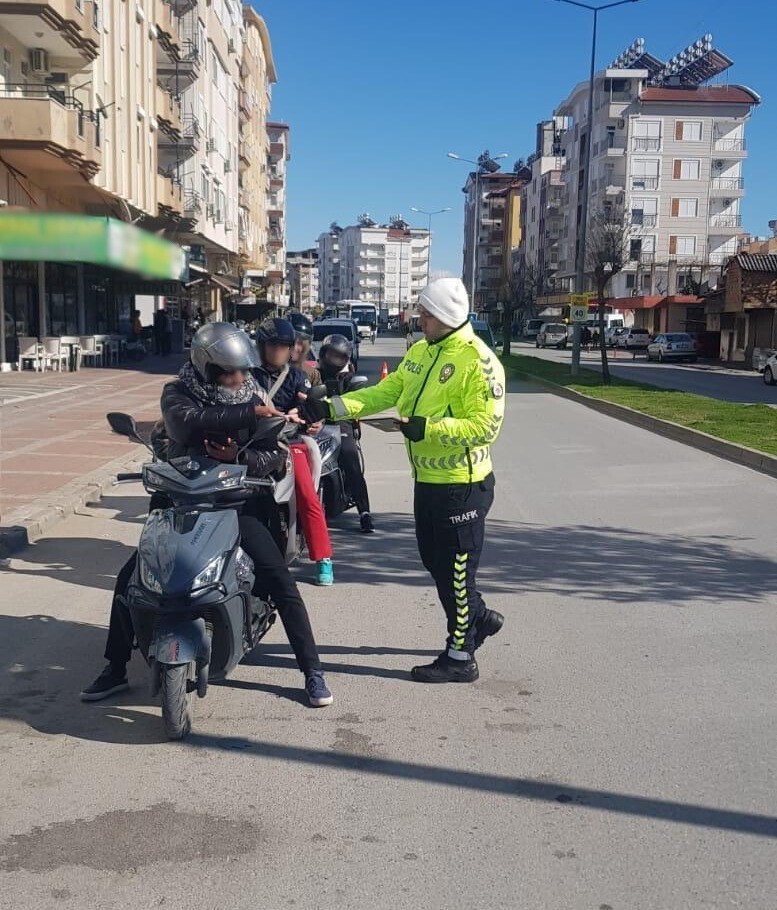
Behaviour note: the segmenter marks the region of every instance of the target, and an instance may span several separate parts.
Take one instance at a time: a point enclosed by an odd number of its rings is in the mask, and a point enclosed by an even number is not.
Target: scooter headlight
[[[156,594],[162,594],[162,587],[160,582],[155,575],[141,558],[140,563],[140,575],[143,586],[148,590]]]
[[[225,560],[223,554],[212,560],[194,579],[192,585],[192,590],[196,590],[213,584],[220,579]]]

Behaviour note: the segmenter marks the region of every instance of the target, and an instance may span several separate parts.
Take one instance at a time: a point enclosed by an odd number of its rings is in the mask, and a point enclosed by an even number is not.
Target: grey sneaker
[[[306,684],[305,686],[311,706],[320,707],[331,705],[333,702],[333,697],[326,684],[324,676],[321,671],[314,671],[306,674]]]

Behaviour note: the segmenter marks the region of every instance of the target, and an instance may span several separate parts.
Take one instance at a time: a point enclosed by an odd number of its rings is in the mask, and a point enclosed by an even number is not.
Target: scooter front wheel
[[[181,740],[191,731],[192,722],[191,699],[187,684],[188,680],[188,665],[175,665],[161,664],[159,668],[160,676],[160,689],[163,721],[166,735],[170,740]]]

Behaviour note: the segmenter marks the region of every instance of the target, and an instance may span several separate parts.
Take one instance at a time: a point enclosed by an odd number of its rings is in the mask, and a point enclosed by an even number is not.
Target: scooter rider
[[[341,446],[339,456],[339,463],[345,475],[348,489],[353,497],[360,516],[360,525],[362,533],[373,533],[374,523],[371,515],[368,490],[363,471],[358,442],[360,432],[356,421],[342,421],[340,425],[341,437]],[[331,334],[324,339],[319,350],[318,366],[321,379],[326,386],[329,395],[342,395],[347,391],[349,378],[354,372],[351,359],[352,355],[352,344],[345,336],[338,334]]]
[[[162,413],[169,440],[169,457],[206,454],[218,460],[234,462],[238,452],[237,438],[244,437],[248,441],[255,431],[257,419],[281,414],[265,404],[266,399],[250,371],[259,361],[256,348],[245,333],[226,323],[210,323],[198,330],[192,340],[190,361],[185,364],[176,379],[165,386],[161,401]],[[271,596],[283,623],[299,666],[305,676],[305,685],[310,703],[316,707],[331,704],[333,699],[327,687],[305,605],[286,565],[284,557],[269,530],[255,515],[245,508],[238,518],[242,547],[254,560],[256,583],[254,594]],[[109,663],[98,679],[81,693],[82,701],[96,701],[128,688],[126,667],[131,655],[133,636],[130,619],[120,600],[132,575],[136,558],[134,553],[117,577],[105,656]],[[279,450],[269,452],[247,447],[240,458],[252,476],[265,476],[284,469],[287,455]],[[152,500],[152,508],[165,506]]]
[[[288,320],[271,316],[259,325],[256,332],[256,341],[261,359],[261,365],[254,370],[254,375],[262,389],[270,396],[272,404],[284,413],[296,413],[312,387],[305,373],[289,363],[296,340],[295,330]],[[334,581],[331,543],[326,520],[312,476],[306,443],[291,442],[290,447],[294,460],[297,507],[311,560],[317,565],[317,584],[330,586]],[[316,433],[315,423],[308,431]]]
[[[288,319],[295,331],[295,343],[291,357],[291,363],[305,373],[312,386],[321,384],[320,374],[312,355],[313,324],[309,317],[299,312],[288,313]]]
[[[469,319],[469,303],[465,288],[458,278],[439,278],[430,282],[419,296],[418,310],[425,339],[413,344],[396,371],[376,386],[332,398],[331,404],[311,396],[306,403],[306,413],[348,420],[396,406],[401,416],[398,426],[404,436],[415,482],[415,517],[417,541],[422,561],[434,580],[449,623],[446,649],[432,664],[413,668],[412,678],[425,682],[471,682],[479,678],[475,652],[488,636],[496,634],[504,624],[501,614],[487,609],[476,586],[476,573],[484,541],[485,519],[495,496],[490,447],[500,432],[504,414],[504,371],[497,357],[475,334]]]

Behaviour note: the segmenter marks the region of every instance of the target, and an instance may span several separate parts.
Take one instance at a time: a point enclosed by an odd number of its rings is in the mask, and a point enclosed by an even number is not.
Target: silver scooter
[[[152,695],[161,695],[162,716],[167,737],[178,740],[190,733],[192,720],[191,691],[205,698],[209,681],[224,679],[267,633],[277,617],[272,601],[251,595],[255,579],[253,562],[240,545],[237,509],[258,492],[273,495],[286,539],[287,563],[297,555],[296,508],[292,459],[288,457],[286,474],[282,480],[248,478],[244,465],[220,462],[205,456],[183,457],[162,461],[154,460],[143,465],[142,473],[118,474],[117,481],[142,481],[147,492],[166,495],[172,506],[151,511],[141,532],[136,565],[122,598],[131,618],[134,635],[152,673]],[[280,439],[291,430],[284,418],[266,418],[249,443]],[[113,431],[150,447],[138,432],[134,419],[127,414],[111,413],[106,416]]]

